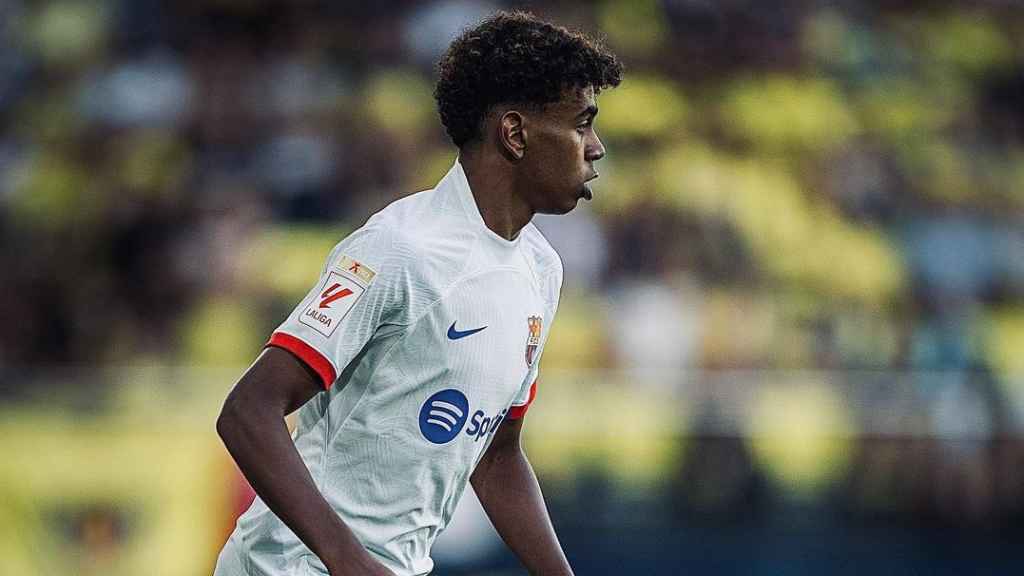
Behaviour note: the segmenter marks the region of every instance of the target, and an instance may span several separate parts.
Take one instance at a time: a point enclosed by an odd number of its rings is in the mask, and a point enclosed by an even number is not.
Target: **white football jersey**
[[[315,287],[271,337],[269,344],[289,350],[319,374],[327,390],[301,408],[293,440],[324,497],[370,552],[399,576],[424,575],[431,571],[430,547],[438,534],[446,527],[473,470],[502,420],[522,417],[536,393],[537,366],[557,306],[562,277],[561,260],[532,223],[510,242],[486,228],[458,161],[435,188],[395,201],[334,248]],[[240,520],[221,558],[231,553],[250,576],[327,573],[321,562],[258,498]]]

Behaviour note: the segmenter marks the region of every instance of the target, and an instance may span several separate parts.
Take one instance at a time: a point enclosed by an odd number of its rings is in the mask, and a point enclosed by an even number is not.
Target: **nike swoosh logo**
[[[449,328],[447,332],[447,337],[451,340],[455,340],[463,338],[477,333],[488,327],[486,326],[474,329],[464,331],[460,331],[456,330],[455,326],[456,322],[454,322]]]

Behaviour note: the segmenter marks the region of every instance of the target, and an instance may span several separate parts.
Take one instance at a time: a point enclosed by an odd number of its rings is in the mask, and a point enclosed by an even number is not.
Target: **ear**
[[[508,110],[501,115],[498,122],[498,136],[504,153],[513,161],[521,160],[524,156],[527,142],[527,137],[525,125],[525,118],[523,114],[515,110]]]

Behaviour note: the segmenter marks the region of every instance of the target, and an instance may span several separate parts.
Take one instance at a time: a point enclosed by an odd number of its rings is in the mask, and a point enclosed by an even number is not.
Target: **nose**
[[[585,161],[592,162],[599,160],[604,157],[606,151],[602,142],[595,131],[590,131],[591,137],[587,142],[584,150],[585,156]]]

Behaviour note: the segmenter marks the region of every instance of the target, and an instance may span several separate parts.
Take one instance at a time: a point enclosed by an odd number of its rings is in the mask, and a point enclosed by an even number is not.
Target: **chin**
[[[581,186],[575,190],[567,190],[561,195],[552,195],[548,197],[553,200],[558,199],[558,202],[549,202],[544,206],[536,209],[536,213],[555,215],[560,215],[568,213],[576,208],[580,200],[589,198],[589,193],[585,186]]]
[[[559,215],[569,213],[577,207],[579,201],[579,197],[575,197],[560,205],[551,207],[551,210],[546,213]]]

